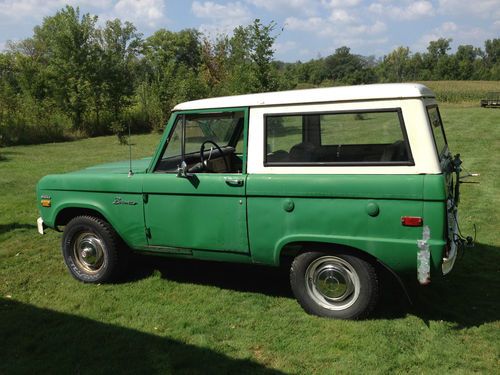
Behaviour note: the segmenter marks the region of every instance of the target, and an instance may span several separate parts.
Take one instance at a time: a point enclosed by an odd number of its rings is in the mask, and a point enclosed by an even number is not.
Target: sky
[[[429,42],[441,37],[453,39],[452,48],[465,43],[483,48],[486,39],[500,38],[500,0],[398,0],[215,0],[211,1],[137,0],[0,0],[0,50],[4,49],[8,40],[17,41],[31,36],[33,27],[42,23],[44,17],[52,15],[67,4],[80,7],[81,12],[98,15],[100,22],[115,18],[131,21],[146,38],[159,28],[177,31],[186,28],[195,28],[212,37],[220,33],[230,33],[237,25],[249,25],[256,17],[266,24],[274,20],[277,25],[275,31],[278,36],[275,45],[275,58],[289,62],[307,60],[334,53],[335,49],[345,45],[351,48],[351,52],[366,56],[382,57],[400,45],[409,47],[412,52],[424,52]]]

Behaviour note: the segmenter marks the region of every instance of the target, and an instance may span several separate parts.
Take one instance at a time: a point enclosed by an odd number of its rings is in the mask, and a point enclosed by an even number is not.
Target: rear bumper
[[[457,257],[458,251],[459,238],[458,221],[458,215],[457,208],[454,204],[452,200],[448,200],[447,209],[448,207],[448,242],[449,246],[448,251],[442,262],[442,271],[443,275],[450,273],[454,266]]]
[[[37,225],[38,231],[42,236],[44,233],[44,231],[47,226],[45,224],[42,218],[40,216],[37,220]]]
[[[443,258],[442,265],[442,271],[443,275],[448,275],[446,274],[450,273],[454,266],[457,256],[458,253],[457,248],[458,247],[456,242],[452,241],[450,248],[450,250],[448,256]]]

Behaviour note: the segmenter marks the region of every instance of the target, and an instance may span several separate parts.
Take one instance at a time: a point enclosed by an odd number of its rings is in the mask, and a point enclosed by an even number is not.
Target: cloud
[[[412,48],[418,51],[425,51],[430,42],[442,38],[451,38],[457,44],[467,44],[478,45],[480,44],[490,37],[490,33],[483,29],[478,27],[460,27],[453,22],[448,21],[443,23],[439,26],[433,29],[428,33],[421,36]]]
[[[339,10],[333,10],[331,14],[329,19],[332,21],[336,22],[349,23],[353,22],[357,19],[346,12],[348,11],[341,9],[337,9]]]
[[[0,2],[0,16],[4,16],[10,19],[21,20],[19,19],[31,18],[40,19],[46,16],[54,13],[58,10],[68,5],[81,7],[86,6],[101,9],[109,8],[111,4],[111,0],[83,0],[79,1],[75,0],[66,1],[62,0],[4,0]]]
[[[277,57],[280,58],[280,56],[284,55],[289,52],[297,50],[297,43],[294,41],[288,40],[290,41],[280,42],[279,41],[275,42],[274,47],[276,54]]]
[[[354,7],[360,4],[362,0],[321,0],[322,5],[332,8],[337,8]]]
[[[339,46],[344,45],[352,47],[371,45],[381,45],[387,43],[388,38],[381,34],[386,31],[387,27],[385,23],[381,21],[376,21],[373,23],[364,24],[360,22],[349,23],[333,22],[331,20],[319,17],[310,17],[305,19],[301,19],[294,17],[289,17],[286,21],[286,27],[290,30],[306,32],[312,33],[319,37],[324,38],[329,40],[333,40],[334,44],[329,50],[332,51]]]
[[[191,9],[192,13],[198,18],[208,20],[210,23],[201,24],[200,29],[204,32],[209,34],[228,33],[238,26],[250,23],[251,19],[251,14],[247,7],[240,2],[222,4],[210,1],[200,2],[195,0],[192,4]]]
[[[500,8],[498,0],[476,0],[472,1],[454,0],[438,0],[438,7],[439,13],[450,15],[463,15],[468,16],[473,15],[482,18],[496,18],[500,17]]]
[[[294,9],[303,10],[310,8],[313,4],[308,0],[247,0],[247,2],[259,8],[263,8],[269,11],[286,11],[290,9]]]
[[[123,21],[129,21],[138,26],[153,28],[157,27],[167,21],[165,13],[165,6],[163,0],[119,0],[114,5],[110,11],[98,16],[104,20],[119,18]]]
[[[412,20],[424,17],[434,16],[435,12],[433,5],[429,1],[423,0],[418,1],[412,2],[406,6],[385,5],[380,2],[372,3],[368,8],[371,12],[380,15],[387,15],[392,18],[396,19],[405,20]]]

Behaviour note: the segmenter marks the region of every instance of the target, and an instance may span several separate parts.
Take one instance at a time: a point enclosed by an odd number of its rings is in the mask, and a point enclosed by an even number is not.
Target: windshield
[[[447,143],[445,134],[438,107],[436,106],[427,106],[427,111],[433,134],[437,151],[440,159],[447,149]]]

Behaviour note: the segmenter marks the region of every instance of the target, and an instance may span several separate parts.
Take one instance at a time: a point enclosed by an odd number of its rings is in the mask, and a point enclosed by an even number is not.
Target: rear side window
[[[350,165],[398,164],[409,165],[413,164],[400,109],[393,110],[322,113],[314,113],[269,115],[265,117],[266,137],[265,164],[272,165],[292,165],[303,164],[320,165],[343,164]]]
[[[447,143],[442,122],[440,115],[439,110],[437,106],[428,106],[427,109],[429,120],[432,130],[437,151],[440,157],[441,157],[447,148]]]

